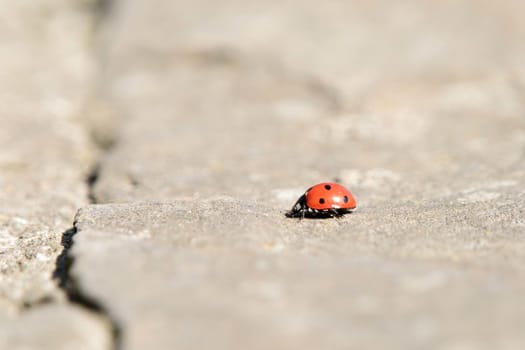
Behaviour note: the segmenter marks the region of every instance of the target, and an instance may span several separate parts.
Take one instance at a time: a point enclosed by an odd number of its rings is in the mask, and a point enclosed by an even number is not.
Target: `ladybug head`
[[[306,196],[304,193],[297,201],[294,205],[290,211],[285,214],[288,217],[299,217],[304,216],[304,213],[307,208],[306,203]]]

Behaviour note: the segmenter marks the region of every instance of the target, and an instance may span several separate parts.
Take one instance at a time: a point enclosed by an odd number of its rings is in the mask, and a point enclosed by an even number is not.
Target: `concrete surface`
[[[89,318],[90,327],[102,330],[91,348],[226,349],[236,348],[317,349],[524,349],[525,278],[525,27],[521,17],[525,7],[520,1],[340,1],[323,4],[309,0],[269,1],[122,1],[102,2],[42,0],[17,3],[14,17],[6,5],[0,6],[2,45],[0,98],[9,108],[1,112],[1,231],[0,325],[9,323],[10,347],[39,338],[16,336],[22,326],[44,335],[47,331],[30,318],[49,309],[63,310],[63,318]],[[356,212],[337,220],[292,220],[283,216],[305,189],[317,182],[335,180],[349,187],[359,203]],[[77,208],[73,249],[62,252],[60,242]],[[64,345],[84,338],[70,322],[63,323],[71,328]],[[56,267],[63,269],[64,292],[51,277]],[[98,171],[91,184],[84,180],[96,161]],[[56,344],[51,337],[40,342],[49,348]]]
[[[1,8],[0,32],[2,45],[0,80],[1,116],[0,141],[0,248],[2,256],[0,294],[4,302],[20,305],[35,302],[52,294],[55,288],[48,277],[55,268],[55,259],[62,249],[60,241],[63,232],[71,223],[71,218],[78,206],[87,203],[85,177],[94,159],[94,153],[85,132],[76,121],[91,86],[89,54],[86,39],[89,28],[81,10],[65,7],[61,1],[43,1],[27,2],[23,1],[7,8],[7,2]]]
[[[112,349],[112,337],[107,334],[108,330],[112,326],[105,321],[101,320],[99,315],[88,312],[81,308],[68,305],[45,305],[31,308],[22,314],[5,320],[1,320],[2,324],[0,328],[0,348],[4,349],[25,350],[65,350],[76,349],[83,350]]]
[[[202,201],[182,200],[169,203],[113,204],[91,206],[81,209],[76,218],[77,236],[72,252],[76,259],[72,274],[77,276],[80,288],[109,307],[115,319],[124,328],[123,349],[142,349],[148,346],[165,349],[227,349],[238,348],[261,349],[371,349],[375,348],[394,349],[517,349],[524,345],[522,329],[525,313],[519,302],[525,290],[525,275],[521,267],[507,264],[508,259],[522,266],[523,254],[506,242],[519,240],[520,232],[511,228],[514,238],[487,239],[475,234],[471,223],[462,222],[465,215],[456,208],[434,210],[418,206],[393,215],[377,209],[361,211],[338,220],[289,220],[277,210],[252,202],[225,197]],[[435,214],[451,217],[449,223],[440,223]],[[419,225],[409,224],[409,216],[414,216]],[[440,227],[428,233],[427,226]]]
[[[0,246],[0,349],[95,349],[108,348],[112,341],[108,326],[99,316],[68,304],[63,293],[52,278],[58,257],[63,249],[61,244],[63,232],[72,226],[72,219],[78,207],[88,203],[86,177],[95,159],[96,151],[78,119],[93,88],[94,63],[88,41],[92,30],[91,17],[84,4],[65,1],[0,1]]]

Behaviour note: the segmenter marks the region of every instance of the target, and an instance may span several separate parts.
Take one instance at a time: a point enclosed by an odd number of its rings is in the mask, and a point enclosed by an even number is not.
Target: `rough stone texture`
[[[106,329],[105,334],[101,331],[105,326],[95,324],[94,317],[77,308],[64,305],[64,297],[52,279],[57,257],[62,251],[62,233],[72,225],[72,218],[78,207],[88,203],[87,195],[86,176],[93,162],[94,150],[78,120],[92,86],[93,69],[89,46],[91,23],[88,1],[39,0],[5,1],[0,0],[0,291],[0,349],[101,349],[100,345],[109,341],[110,337]]]
[[[62,249],[61,242],[62,232],[71,226],[71,218],[78,206],[87,203],[85,178],[93,158],[93,153],[84,132],[74,120],[80,112],[89,89],[91,68],[87,52],[88,24],[85,11],[70,5],[66,6],[64,1],[21,1],[14,4],[6,2],[0,8],[0,40],[2,44],[0,59],[0,122],[0,254],[1,258],[0,295],[1,302],[16,305],[29,304],[54,294],[55,287],[51,278],[56,258]]]
[[[525,8],[519,1],[482,2],[478,1],[339,1],[326,4],[315,1],[156,1],[115,1],[104,25],[105,48],[103,95],[123,121],[115,144],[103,159],[93,194],[99,203],[118,203],[85,207],[77,215],[73,274],[82,290],[104,304],[123,329],[123,348],[229,349],[234,348],[267,349],[524,349],[523,330],[525,199],[525,29],[521,16]],[[358,211],[340,220],[289,220],[282,215],[305,189],[314,183],[335,179],[350,187],[358,201]]]
[[[525,317],[525,308],[520,301],[525,290],[524,251],[511,243],[521,244],[523,233],[509,220],[515,213],[500,211],[508,220],[486,220],[487,230],[497,230],[502,235],[498,238],[486,234],[465,219],[464,206],[447,207],[414,206],[396,214],[393,207],[361,211],[339,220],[292,220],[284,218],[278,210],[255,203],[224,198],[201,201],[182,200],[163,204],[111,204],[86,207],[77,214],[78,233],[73,251],[76,260],[72,273],[77,276],[82,289],[106,305],[124,330],[123,349],[142,349],[149,345],[162,349],[229,349],[233,348],[268,349],[350,349],[376,348],[401,349],[520,349],[525,343],[522,328]]]

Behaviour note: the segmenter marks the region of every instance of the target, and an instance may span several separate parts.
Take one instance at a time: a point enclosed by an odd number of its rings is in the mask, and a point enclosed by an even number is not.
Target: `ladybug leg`
[[[335,217],[339,218],[342,217],[346,214],[351,213],[351,210],[345,209],[334,209],[335,213]]]
[[[338,218],[342,217],[344,213],[340,210],[334,208],[329,210],[329,214],[331,217]]]

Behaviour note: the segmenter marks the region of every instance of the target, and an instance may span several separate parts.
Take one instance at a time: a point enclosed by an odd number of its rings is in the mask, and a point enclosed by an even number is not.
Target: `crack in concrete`
[[[56,260],[56,267],[53,273],[52,277],[56,280],[59,287],[65,294],[69,302],[76,305],[97,315],[109,325],[109,329],[111,340],[110,350],[117,350],[121,349],[122,329],[118,322],[112,316],[108,309],[102,303],[92,296],[82,290],[80,285],[71,270],[75,262],[75,257],[71,254],[71,250],[74,244],[74,237],[77,233],[76,222],[74,222],[72,227],[64,231],[61,239],[62,251]],[[97,199],[94,193],[94,187],[98,179],[101,166],[101,160],[107,152],[111,150],[114,143],[108,146],[104,147],[93,140],[93,144],[99,148],[98,159],[86,176],[85,181],[89,203],[93,204],[97,204]]]
[[[62,233],[61,243],[63,249],[56,259],[56,266],[51,278],[57,281],[58,286],[65,294],[69,302],[78,306],[96,315],[108,324],[111,339],[110,350],[118,350],[122,348],[122,329],[120,325],[112,316],[107,307],[94,297],[82,290],[81,286],[76,278],[72,273],[72,268],[75,263],[75,257],[71,254],[71,250],[74,244],[74,237],[77,233],[76,222],[72,226]],[[105,135],[104,142],[97,138],[96,132],[97,128],[93,129],[94,125],[86,125],[87,129],[91,137],[94,147],[99,149],[97,160],[85,178],[85,183],[87,187],[87,196],[90,204],[97,204],[97,199],[94,192],[94,187],[99,177],[101,165],[101,160],[112,148],[115,142],[115,135]],[[97,31],[111,11],[113,4],[113,0],[96,0],[92,9],[95,32]]]
[[[72,272],[72,268],[75,263],[75,258],[71,253],[71,249],[74,244],[74,237],[77,232],[76,226],[73,226],[62,233],[61,240],[62,250],[56,258],[54,269],[50,277],[64,293],[70,304],[66,303],[66,307],[76,306],[95,316],[96,320],[108,325],[104,328],[110,339],[109,349],[113,350],[117,350],[121,349],[122,330],[120,325],[112,316],[106,307],[94,297],[84,292]],[[93,23],[93,28],[96,30],[98,26],[112,10],[113,0],[96,0],[87,4],[92,7],[86,9],[86,11],[91,11]],[[61,304],[53,292],[34,300],[24,301],[19,306],[20,311],[24,312],[40,308],[46,305],[57,305]],[[94,195],[93,188],[98,178],[100,167],[100,163],[97,162],[87,176],[84,183],[87,187],[87,196],[90,203],[95,203],[96,199]],[[102,139],[105,142],[98,142],[93,138],[93,148],[99,147],[100,151],[99,158],[112,147],[114,140],[106,135],[106,138]],[[40,344],[47,349],[48,344]],[[0,347],[5,343],[1,341]],[[11,344],[8,339],[7,344]],[[21,328],[26,326],[24,323]]]
[[[101,318],[107,321],[110,326],[111,338],[112,342],[110,350],[121,350],[122,328],[118,323],[111,315],[105,306],[93,297],[83,292],[76,279],[71,273],[71,269],[74,264],[74,257],[69,253],[74,243],[74,236],[77,232],[76,226],[74,226],[63,232],[61,244],[65,248],[57,258],[56,263],[56,268],[53,274],[53,278],[57,281],[59,286],[65,293],[69,301],[74,304],[92,312],[96,314]]]
[[[92,296],[82,290],[80,285],[71,270],[75,262],[75,257],[71,254],[71,250],[74,244],[74,237],[77,233],[76,222],[74,222],[72,227],[66,230],[62,234],[61,243],[63,249],[56,259],[56,266],[52,276],[57,282],[58,286],[65,294],[69,302],[95,314],[108,324],[111,340],[110,350],[117,350],[121,349],[122,329],[118,322],[112,316],[108,309],[102,303]],[[97,200],[94,191],[94,187],[98,179],[101,166],[100,160],[113,147],[99,147],[100,151],[98,158],[91,170],[86,176],[85,181],[89,203],[96,204]],[[98,143],[94,142],[95,146]]]
[[[88,197],[90,204],[97,204],[97,200],[96,196],[94,192],[94,186],[99,177],[100,169],[100,163],[96,163],[93,167],[91,171],[88,175],[86,179],[86,182],[88,186]]]

